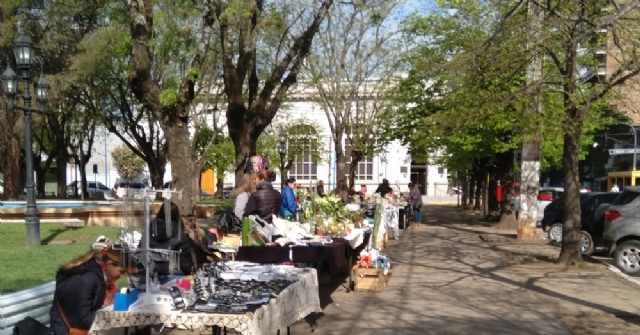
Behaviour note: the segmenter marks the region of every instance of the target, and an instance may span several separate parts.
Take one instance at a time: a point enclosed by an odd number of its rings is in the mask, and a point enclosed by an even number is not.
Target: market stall
[[[279,264],[283,263],[296,264],[302,263],[317,264],[321,264],[319,277],[324,278],[325,273],[332,277],[340,275],[349,274],[352,266],[354,257],[366,248],[371,234],[371,229],[355,229],[349,234],[342,238],[328,238],[323,236],[324,242],[311,242],[305,245],[271,246],[255,246],[239,247],[236,259],[239,260],[261,263],[272,263]]]
[[[198,294],[197,300],[184,309],[177,310],[174,305],[162,301],[172,300],[161,290],[156,294],[151,294],[145,298],[145,293],[125,311],[113,311],[113,305],[97,312],[95,320],[89,334],[109,334],[124,328],[153,325],[164,325],[183,329],[202,330],[213,327],[232,329],[246,335],[274,334],[280,329],[285,329],[291,324],[313,312],[321,312],[318,290],[317,275],[315,269],[279,266],[266,270],[262,267],[242,262],[227,262],[231,264],[243,265],[242,269],[231,267],[220,275],[231,283],[228,288],[237,292],[230,293],[231,298],[226,301],[219,301],[225,297],[224,289],[220,287],[219,292],[210,292],[203,301],[203,295]],[[258,287],[252,288],[257,279],[263,281],[265,286],[272,286],[271,282],[278,280],[288,280],[290,283],[274,297],[267,296]],[[250,299],[243,302],[235,301],[240,294]],[[217,287],[226,286],[217,281]]]

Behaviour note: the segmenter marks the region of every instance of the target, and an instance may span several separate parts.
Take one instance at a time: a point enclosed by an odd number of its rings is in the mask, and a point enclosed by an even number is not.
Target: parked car
[[[604,192],[600,193],[580,193],[581,220],[581,250],[583,254],[591,255],[598,247],[603,246],[604,213],[603,209],[615,200],[619,193],[611,192]],[[548,232],[549,239],[551,243],[558,244],[562,244],[563,232],[564,196],[551,202],[545,209],[545,214],[541,223],[542,229]]]
[[[228,186],[223,188],[223,197],[224,199],[228,199],[231,198],[234,190],[234,187],[232,186]]]
[[[538,220],[542,220],[545,214],[544,210],[552,201],[560,198],[564,192],[564,189],[561,187],[541,187],[539,190],[538,195],[537,212],[537,216]]]
[[[109,188],[100,182],[91,181],[87,181],[87,191],[89,198],[96,198],[103,199],[105,193],[112,192]],[[67,185],[66,190],[68,196],[72,196],[76,194],[78,195],[82,195],[82,189],[80,181],[75,181]]]
[[[608,208],[605,213],[604,223],[603,242],[608,255],[613,255],[614,264],[623,272],[630,275],[640,275],[640,186],[626,186],[616,199]]]
[[[145,195],[145,190],[149,188],[148,184],[145,182],[138,182],[122,180],[118,180],[115,186],[117,198],[127,198],[142,199]]]
[[[561,198],[564,193],[564,187],[541,187],[538,194],[538,199],[537,216],[538,220],[542,220],[545,214],[544,210],[551,202],[557,199]],[[591,190],[586,188],[580,188],[580,193],[582,194],[591,192]]]

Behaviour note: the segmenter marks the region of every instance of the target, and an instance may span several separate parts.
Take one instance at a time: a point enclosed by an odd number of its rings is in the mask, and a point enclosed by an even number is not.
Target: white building
[[[325,184],[325,190],[329,191],[334,188],[338,180],[345,177],[336,176],[336,156],[326,115],[319,104],[313,101],[312,96],[295,94],[293,99],[286,104],[278,113],[272,123],[275,128],[290,127],[297,125],[307,125],[313,127],[315,134],[312,138],[317,141],[320,150],[324,156],[321,162],[314,163],[309,156],[308,160],[294,166],[288,171],[288,175],[295,177],[300,185],[308,185],[315,184],[319,180],[323,180]],[[408,182],[413,181],[420,184],[424,193],[429,196],[446,194],[448,187],[447,168],[438,166],[412,166],[412,161],[407,149],[396,141],[387,146],[381,153],[359,164],[355,184],[358,191],[361,185],[366,185],[368,192],[373,192],[377,186],[383,179],[387,179],[396,192],[408,192]],[[122,143],[115,135],[111,135],[103,131],[97,131],[92,156],[86,167],[88,180],[101,182],[111,189],[119,177],[111,159],[111,151]],[[67,174],[67,181],[79,180],[80,176],[75,165],[69,164]],[[225,176],[225,185],[230,186],[234,184],[234,177],[231,173]],[[169,165],[165,176],[165,181],[170,180],[171,170]],[[277,179],[276,186],[281,183]]]

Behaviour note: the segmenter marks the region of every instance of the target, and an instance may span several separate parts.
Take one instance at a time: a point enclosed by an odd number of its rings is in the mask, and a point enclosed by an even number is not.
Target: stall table
[[[332,243],[321,245],[316,245],[300,246],[296,245],[286,246],[263,246],[239,247],[236,259],[240,261],[246,261],[258,263],[273,263],[277,264],[290,262],[295,263],[314,263],[323,262],[324,264],[322,269],[328,272],[332,277],[345,274],[349,274],[349,289],[351,286],[351,268],[353,264],[353,255],[358,253],[368,245],[371,233],[370,230],[360,229],[348,235],[344,238],[335,238]]]
[[[203,330],[212,327],[216,327],[232,329],[246,335],[274,334],[280,329],[285,329],[298,320],[314,312],[321,312],[318,290],[317,274],[315,269],[302,268],[298,270],[298,280],[287,287],[276,297],[271,299],[268,304],[263,305],[253,312],[248,312],[241,314],[221,314],[185,311],[171,311],[167,312],[155,311],[113,311],[112,305],[98,311],[93,324],[88,335],[102,335],[113,334],[124,328],[163,324],[169,327],[177,327],[182,329]]]

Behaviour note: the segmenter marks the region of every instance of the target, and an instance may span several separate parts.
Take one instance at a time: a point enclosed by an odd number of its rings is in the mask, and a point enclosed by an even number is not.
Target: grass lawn
[[[103,235],[115,242],[121,228],[97,227],[84,227],[80,228],[66,227],[62,224],[48,223],[40,223],[40,232],[42,245],[35,247],[26,247],[26,229],[24,223],[1,223],[0,228],[0,265],[2,269],[0,273],[0,295],[32,287],[55,280],[55,275],[58,268],[72,259],[88,251],[91,245],[99,235]],[[63,241],[73,241],[73,243],[65,244],[55,244]]]
[[[72,259],[83,254],[89,250],[90,246],[98,236],[103,235],[116,242],[121,228],[97,227],[66,227],[62,224],[48,223],[40,223],[40,235],[42,243],[39,247],[26,247],[26,228],[24,223],[4,223],[0,224],[0,278],[0,294],[5,294],[40,285],[55,280],[55,275],[58,268]],[[205,199],[200,204],[214,204],[226,208],[233,206],[234,199]]]

